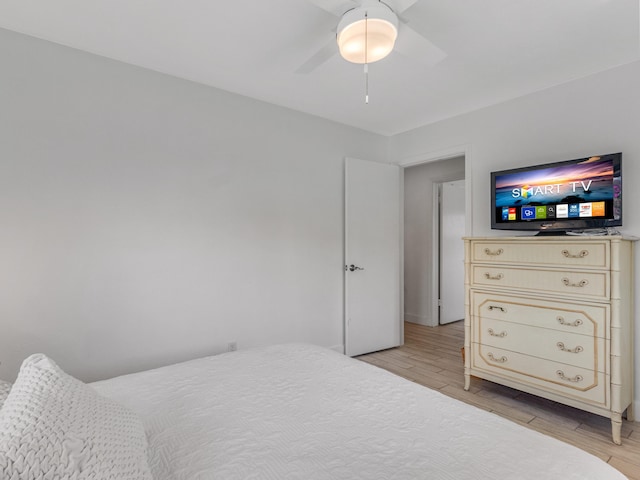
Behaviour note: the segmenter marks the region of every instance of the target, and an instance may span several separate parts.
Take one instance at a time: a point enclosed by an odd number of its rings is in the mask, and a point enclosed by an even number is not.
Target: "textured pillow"
[[[0,477],[14,480],[65,479],[81,480],[90,479],[146,480],[152,479],[147,462],[147,441],[141,422],[134,413],[111,400],[98,395],[93,388],[64,373],[56,364],[42,354],[36,354],[26,359],[23,363],[19,374],[0,412]]]
[[[0,381],[0,408],[1,410],[3,404],[7,397],[11,388],[12,384],[8,382],[1,380]]]

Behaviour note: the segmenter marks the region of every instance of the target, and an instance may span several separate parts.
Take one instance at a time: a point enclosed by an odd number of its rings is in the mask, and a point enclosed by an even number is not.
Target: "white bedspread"
[[[151,467],[155,480],[254,479],[386,479],[514,480],[591,479],[612,480],[626,478],[601,460],[581,450],[396,376],[383,370],[319,347],[295,344],[240,351],[196,360],[92,384],[100,393],[123,403],[141,415],[148,435]]]

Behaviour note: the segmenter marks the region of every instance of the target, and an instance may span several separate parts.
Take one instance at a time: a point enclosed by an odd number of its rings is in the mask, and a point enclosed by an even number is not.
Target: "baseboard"
[[[436,326],[436,324],[432,322],[430,318],[423,316],[415,314],[405,312],[404,317],[405,322],[413,323],[422,325],[427,326]]]

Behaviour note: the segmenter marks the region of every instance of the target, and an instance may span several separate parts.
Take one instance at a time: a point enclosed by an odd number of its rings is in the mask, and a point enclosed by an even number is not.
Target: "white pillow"
[[[1,380],[0,381],[0,408],[1,410],[3,404],[7,397],[11,388],[12,384],[8,382]]]
[[[19,374],[0,412],[0,478],[37,480],[53,478],[78,480],[91,479],[145,480],[152,479],[147,462],[147,441],[141,422],[134,413],[113,401],[97,394],[93,388],[66,374],[52,361],[42,354],[36,354],[26,359],[23,363]]]

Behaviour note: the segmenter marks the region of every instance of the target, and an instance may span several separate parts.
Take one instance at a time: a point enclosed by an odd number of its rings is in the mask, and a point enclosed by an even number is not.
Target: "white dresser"
[[[469,389],[472,375],[611,418],[613,442],[621,444],[621,417],[626,408],[628,419],[633,420],[633,240],[618,236],[512,237],[465,238],[465,390]]]

